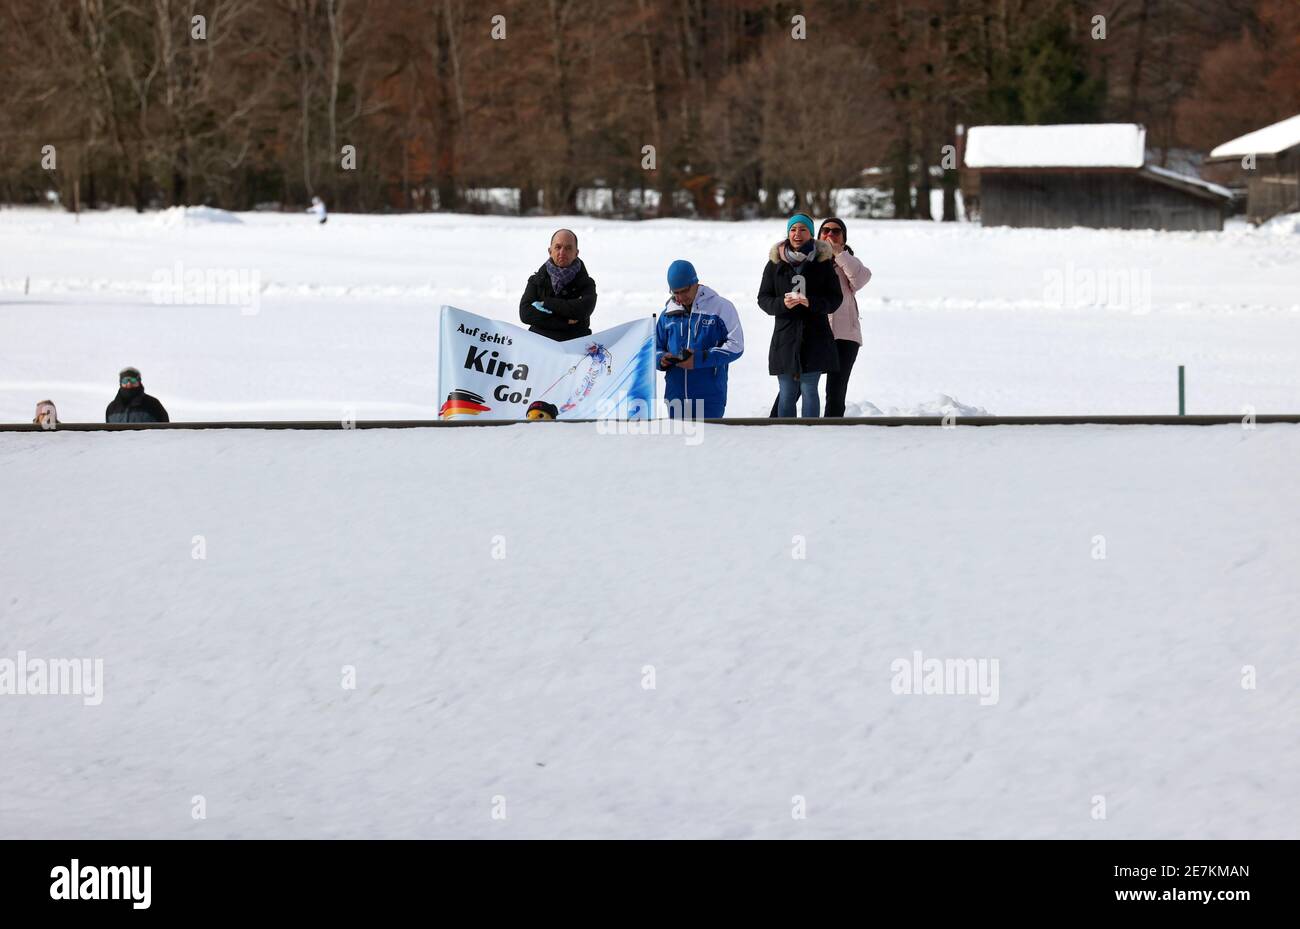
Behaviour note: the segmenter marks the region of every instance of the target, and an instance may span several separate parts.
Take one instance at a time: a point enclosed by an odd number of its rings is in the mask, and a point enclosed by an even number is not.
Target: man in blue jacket
[[[689,261],[678,259],[669,266],[667,278],[671,296],[658,320],[656,330],[656,366],[665,372],[665,392],[670,418],[685,415],[719,418],[724,416],[727,396],[728,366],[742,355],[744,347],[743,330],[735,306],[711,288],[700,284],[695,269]]]

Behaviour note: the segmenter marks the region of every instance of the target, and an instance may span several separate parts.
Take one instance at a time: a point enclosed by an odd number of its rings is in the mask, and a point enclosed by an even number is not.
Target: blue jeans
[[[821,377],[821,372],[806,372],[797,377],[789,375],[778,375],[779,392],[778,399],[778,417],[794,417],[798,415],[807,418],[816,418],[820,416],[819,382]],[[796,400],[802,399],[801,415],[796,412]]]

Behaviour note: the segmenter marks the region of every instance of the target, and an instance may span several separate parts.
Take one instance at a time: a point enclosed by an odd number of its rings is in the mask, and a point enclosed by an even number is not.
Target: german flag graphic
[[[447,419],[463,415],[477,415],[491,410],[485,405],[481,396],[466,390],[456,389],[451,392],[440,409],[439,418]]]

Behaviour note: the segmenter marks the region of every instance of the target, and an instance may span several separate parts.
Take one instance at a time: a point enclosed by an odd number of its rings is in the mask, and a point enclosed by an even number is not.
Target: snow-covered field
[[[102,658],[102,704],[74,696],[0,696],[0,837],[246,836],[1300,837],[1300,688],[1298,427],[772,428],[708,427],[696,446],[679,437],[598,435],[593,425],[525,424],[501,428],[409,431],[0,434],[0,658]],[[996,684],[980,695],[896,694],[893,664],[922,658],[998,660]],[[345,665],[355,668],[355,690],[342,687]]]
[[[592,424],[405,431],[0,433],[0,837],[561,836],[1300,838],[1300,485],[1300,427],[706,428],[698,435],[604,435]],[[55,398],[64,421],[101,421],[120,367],[133,363],[178,420],[434,417],[439,303],[511,320],[525,276],[541,262],[552,220],[457,216],[381,217],[173,214],[1,212],[0,217],[0,421],[30,421],[36,400]],[[863,296],[865,339],[849,400],[888,412],[935,410],[949,399],[994,413],[1174,412],[1177,364],[1188,365],[1189,412],[1300,412],[1300,235],[1277,228],[1208,234],[1036,231],[849,220],[850,241],[876,274]],[[732,415],[765,414],[775,390],[765,364],[770,324],[752,304],[765,251],[782,224],[571,221],[600,290],[597,329],[659,308],[668,261],[683,255],[741,308],[750,350],[732,371]],[[183,269],[257,274],[256,305],[160,306],[150,287],[179,261]],[[98,697],[10,693],[18,660],[101,659]],[[945,693],[904,694],[915,654],[923,690],[935,659],[976,676],[941,681]],[[1137,285],[1109,306],[1086,288],[1106,280]]]
[[[74,218],[62,212],[0,210],[0,421],[30,421],[36,401],[52,397],[66,421],[101,421],[121,367],[134,364],[176,420],[267,419],[432,418],[436,410],[437,310],[442,303],[513,321],[524,281],[543,262],[549,233],[560,224],[572,225],[601,295],[593,325],[600,329],[661,308],[666,267],[676,257],[690,257],[706,281],[738,304],[749,350],[731,372],[730,415],[766,415],[776,390],[765,363],[772,324],[753,301],[768,246],[783,234],[783,223],[629,222],[433,215],[392,217],[333,215],[324,227],[306,215],[106,212]],[[849,241],[875,274],[861,296],[865,337],[848,396],[859,412],[933,412],[945,396],[994,414],[1177,412],[1177,364],[1187,365],[1188,412],[1300,411],[1300,235],[1235,225],[1224,233],[982,229],[976,225],[849,220]],[[155,304],[155,275],[173,275],[179,261],[182,272],[235,272],[258,282],[256,306]]]

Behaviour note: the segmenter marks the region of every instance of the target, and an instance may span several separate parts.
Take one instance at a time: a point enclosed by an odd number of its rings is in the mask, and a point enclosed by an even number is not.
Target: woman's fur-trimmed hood
[[[815,260],[820,262],[832,260],[834,256],[833,249],[829,242],[818,239],[815,242]],[[781,263],[779,251],[781,246],[787,243],[789,239],[783,239],[773,245],[769,251],[769,260],[773,263]]]

